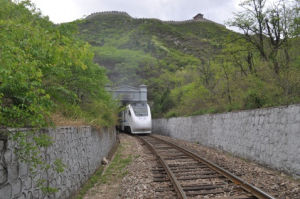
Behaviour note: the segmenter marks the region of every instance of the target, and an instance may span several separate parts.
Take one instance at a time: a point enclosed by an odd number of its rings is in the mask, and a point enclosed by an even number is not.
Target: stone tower
[[[200,13],[193,17],[194,20],[203,20],[204,19],[204,15]]]

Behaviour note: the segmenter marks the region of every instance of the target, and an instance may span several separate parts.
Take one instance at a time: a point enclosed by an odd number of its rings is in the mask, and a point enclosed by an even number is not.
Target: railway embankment
[[[46,129],[42,131],[52,137],[53,141],[52,145],[42,151],[43,156],[47,162],[53,162],[57,159],[60,159],[65,166],[63,173],[56,173],[51,170],[40,172],[38,169],[34,172],[30,172],[29,166],[18,161],[14,152],[14,142],[6,139],[5,137],[0,137],[0,199],[13,198],[44,198],[42,191],[39,187],[39,183],[41,179],[46,180],[52,188],[57,188],[57,192],[50,194],[48,198],[68,198],[76,192],[100,166],[102,158],[107,156],[110,151],[116,143],[116,133],[114,129],[103,128],[101,129],[95,129],[89,126],[74,127],[69,126]]]
[[[158,134],[180,139],[223,150],[237,156],[248,159],[291,174],[298,178],[300,177],[300,104],[282,107],[268,108],[218,114],[209,114],[197,116],[172,118],[166,119],[157,119],[153,120],[153,132]]]

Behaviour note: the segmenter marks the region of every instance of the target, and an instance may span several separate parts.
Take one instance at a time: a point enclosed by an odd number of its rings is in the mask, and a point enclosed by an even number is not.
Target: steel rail
[[[193,157],[194,159],[203,163],[215,171],[231,180],[234,183],[238,185],[245,190],[252,194],[256,197],[260,199],[275,199],[274,197],[268,194],[256,187],[244,181],[240,178],[236,176],[228,171],[225,170],[214,163],[206,159],[201,157],[197,154],[193,152],[182,146],[179,147],[178,145],[170,141],[167,141],[153,135],[150,135],[150,137],[160,140],[172,146],[181,151],[187,155]]]
[[[149,148],[156,157],[157,157],[164,168],[170,180],[173,185],[178,197],[181,199],[187,199],[187,197],[181,186],[177,180],[174,174],[169,167],[165,161],[158,153],[153,146],[153,145],[143,138],[141,136],[140,138]]]

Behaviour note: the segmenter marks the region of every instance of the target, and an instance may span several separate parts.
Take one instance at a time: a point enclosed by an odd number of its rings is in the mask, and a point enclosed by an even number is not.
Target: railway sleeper
[[[183,176],[191,176],[206,175],[216,175],[217,173],[213,171],[208,171],[206,172],[191,172],[179,173],[175,174],[177,178]]]
[[[154,191],[157,192],[161,192],[170,191],[174,191],[176,190],[172,187],[162,187],[164,188],[159,188]]]
[[[189,196],[206,195],[213,194],[213,195],[222,194],[225,192],[221,190],[204,190],[202,191],[190,191],[186,192],[186,195]]]
[[[153,178],[167,178],[167,175],[154,175]]]
[[[150,171],[155,172],[166,171],[162,168],[157,168],[153,169]]]
[[[237,196],[231,197],[229,198],[238,199],[257,199],[257,197],[250,195],[240,195],[242,196]]]
[[[188,184],[197,182],[201,182],[206,183],[206,181],[212,181],[207,183],[209,184],[213,181],[222,179],[224,182],[228,181],[228,184],[231,184],[232,178],[236,179],[225,172],[226,174],[225,176],[218,173],[223,170],[208,161],[204,159],[199,158],[196,154],[185,149],[183,154],[192,154],[195,159],[199,159],[205,163],[201,163],[196,160],[190,158],[180,153],[176,145],[174,144],[167,145],[161,144],[150,139],[147,140],[151,142],[151,144],[155,149],[162,160],[162,161],[167,160],[165,161],[168,166],[172,171],[170,175],[177,178],[175,185],[176,184],[181,184],[182,188],[180,188],[178,192],[180,192],[184,195],[191,197],[201,195],[206,195],[210,197],[234,198],[237,199],[250,199],[257,198],[247,194],[244,190],[244,185],[242,190],[238,190],[242,188],[238,186],[232,187],[228,187],[224,184],[220,186],[215,184],[203,186],[199,185],[195,186],[188,185]],[[157,174],[153,179],[157,182],[170,182],[168,177]],[[161,165],[152,171],[159,171],[163,172],[164,169]],[[212,171],[202,171],[208,169],[212,167],[214,168],[219,172]],[[163,192],[168,192],[168,190],[174,190],[171,188],[165,188]],[[262,192],[258,193],[256,192],[258,196],[263,195],[267,195]],[[164,193],[163,198],[170,197],[170,195],[165,195]],[[226,180],[226,175],[228,178],[228,174],[230,178]],[[274,197],[266,196],[266,198],[272,198]],[[175,151],[171,145],[175,147]],[[159,193],[162,189],[158,189]],[[208,179],[210,180],[201,180],[203,179]],[[205,166],[208,164],[209,166]]]
[[[167,148],[169,150],[173,149],[174,151],[174,148],[170,147],[156,147],[155,149],[159,151],[160,150],[164,150],[164,152]]]
[[[196,175],[198,176],[194,175],[196,176],[184,177],[180,177],[176,179],[181,180],[192,180],[203,179],[218,178],[226,178],[222,175]]]
[[[177,150],[176,148],[175,150],[167,151],[164,152],[167,154],[180,155],[185,155],[186,157],[186,154],[182,152]],[[163,152],[162,151],[162,153],[163,153]]]
[[[171,163],[173,164],[168,164],[169,167],[178,167],[181,166],[179,167],[185,166],[185,168],[209,168],[204,164],[200,164],[197,162],[198,163],[186,164],[175,164]]]
[[[165,174],[160,174],[162,175],[156,174],[153,176],[153,180],[154,179],[158,178],[156,179],[161,178],[163,178],[159,176],[163,176],[167,177],[167,176],[166,172]]]
[[[177,198],[177,194],[175,192],[171,192],[167,194],[166,193],[160,194],[159,194],[154,198],[158,199],[162,199],[162,198],[166,199],[170,198],[171,199]]]
[[[207,190],[218,189],[223,188],[223,186],[213,185],[206,185],[204,186],[187,186],[183,187],[183,190],[186,191],[192,191]]]
[[[166,157],[163,157],[164,160],[179,160],[188,159],[192,159],[190,157],[184,156],[178,157],[180,156],[170,156]]]
[[[157,179],[153,179],[153,182],[169,182],[171,180],[167,179],[155,178]]]
[[[171,168],[171,169],[173,173],[183,172],[196,171],[194,170],[203,171],[212,171],[211,169],[207,168],[207,167],[203,169],[196,167],[186,167],[182,168]],[[153,172],[156,172],[165,171],[165,169],[161,167],[156,167],[150,170]]]
[[[190,159],[192,159],[192,158],[184,154],[160,154],[162,158],[163,157],[186,157]]]
[[[198,163],[197,162],[197,161],[190,159],[186,159],[188,160],[182,159],[183,160],[178,159],[177,161],[176,159],[176,164],[180,165],[189,164],[187,165],[192,164]],[[170,162],[167,162],[169,164],[167,165],[172,164],[174,163]],[[173,160],[168,160],[171,161]]]
[[[152,171],[153,175],[165,175],[168,174],[164,171]]]
[[[203,168],[199,167],[186,167],[188,166],[182,167],[170,167],[169,165],[170,168],[173,172],[185,170],[192,170],[199,169],[197,170],[202,169],[208,169],[207,167]],[[152,171],[164,171],[164,168],[162,167],[159,167],[152,169]]]
[[[178,173],[182,173],[197,172],[208,172],[213,170],[207,169],[201,169],[195,168],[193,169],[183,169],[173,170],[171,171],[175,174]]]

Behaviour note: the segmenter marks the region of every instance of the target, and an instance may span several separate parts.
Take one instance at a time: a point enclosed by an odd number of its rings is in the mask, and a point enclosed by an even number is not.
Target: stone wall
[[[225,28],[226,28],[226,26],[222,24],[220,24],[216,22],[209,20],[205,18],[199,19],[191,19],[180,21],[170,20],[166,21],[155,18],[135,18],[131,17],[128,13],[121,11],[105,11],[101,12],[96,12],[89,15],[84,19],[92,19],[99,16],[105,16],[112,15],[128,17],[135,19],[141,20],[143,21],[150,20],[154,20],[158,21],[162,23],[171,24],[178,24],[176,25],[184,24],[202,22],[208,22],[216,24],[221,26]]]
[[[43,173],[37,170],[35,174],[31,172],[26,164],[19,162],[13,152],[14,148],[14,143],[1,136],[0,139],[0,199],[20,198],[68,198],[76,192],[83,184],[95,171],[100,165],[103,157],[107,156],[110,150],[116,142],[116,131],[109,129],[96,130],[88,126],[83,126],[81,127],[59,127],[55,129],[51,129],[43,130],[43,133],[46,133],[52,137],[54,142],[53,144],[42,152],[43,156],[49,163],[53,162],[57,159],[61,159],[66,166],[64,172],[57,174],[51,169]],[[38,181],[43,178],[47,180],[50,186],[58,189],[57,193],[45,196],[38,187]]]
[[[283,107],[269,108],[219,114],[211,114],[198,116],[163,119],[157,119],[153,120],[153,124],[152,131],[155,133],[194,142],[197,142],[203,145],[220,149],[241,157],[252,160],[279,170],[285,171],[292,174],[296,177],[300,177],[300,104]]]
[[[86,17],[86,19],[91,19],[98,16],[112,15],[116,15],[128,17],[132,17],[127,13],[122,11],[104,11],[102,12],[96,12],[91,14]]]

